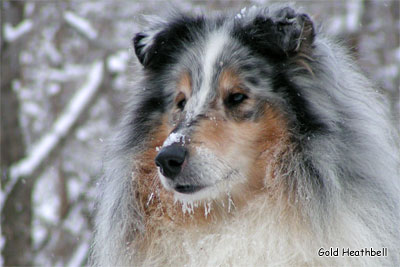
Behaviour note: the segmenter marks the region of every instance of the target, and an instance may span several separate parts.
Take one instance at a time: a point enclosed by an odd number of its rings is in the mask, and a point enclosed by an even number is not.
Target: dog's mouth
[[[178,193],[188,194],[192,194],[197,192],[205,188],[207,186],[195,185],[179,185],[179,184],[174,187],[175,191],[180,192]]]

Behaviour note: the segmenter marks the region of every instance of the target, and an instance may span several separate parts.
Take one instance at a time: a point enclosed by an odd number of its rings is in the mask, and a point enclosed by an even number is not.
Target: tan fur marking
[[[184,72],[181,76],[177,87],[178,92],[182,92],[185,94],[186,98],[189,98],[191,96],[192,92],[192,86],[191,77],[189,73],[188,72]]]
[[[249,90],[243,89],[242,82],[240,78],[234,70],[230,69],[225,69],[221,74],[219,81],[219,86],[218,90],[221,100],[220,102],[223,103],[230,95],[239,93],[248,96],[244,103],[243,103],[237,108],[233,110],[226,110],[226,114],[227,119],[230,119],[236,121],[240,121],[241,119],[247,111],[251,111],[258,100],[252,96]]]
[[[241,89],[240,85],[241,85],[240,79],[237,74],[233,70],[229,69],[226,69],[221,73],[219,81],[219,93],[223,99],[229,94],[234,93],[241,93],[245,92]]]
[[[265,108],[264,116],[256,122],[248,121],[240,122],[236,122],[224,119],[222,115],[218,114],[213,114],[213,119],[202,121],[193,137],[194,143],[199,143],[214,151],[217,155],[223,158],[232,158],[236,161],[246,160],[249,164],[247,178],[247,182],[235,190],[237,192],[232,194],[236,207],[245,206],[247,201],[252,198],[261,193],[269,195],[274,192],[268,192],[266,185],[269,179],[274,179],[273,169],[279,154],[283,153],[288,142],[288,134],[285,120],[279,111],[271,106]],[[268,174],[266,170],[270,170]]]

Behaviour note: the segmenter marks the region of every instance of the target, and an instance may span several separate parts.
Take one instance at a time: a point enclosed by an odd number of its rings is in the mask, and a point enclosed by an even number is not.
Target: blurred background
[[[1,183],[0,204],[1,214],[0,265],[82,266],[86,264],[93,227],[93,213],[97,179],[101,175],[103,146],[120,117],[123,104],[137,77],[138,66],[131,44],[132,36],[141,29],[142,14],[161,15],[167,10],[177,8],[190,12],[228,10],[233,9],[238,11],[245,6],[266,5],[279,1],[256,0],[252,1],[158,1],[151,0],[145,1],[15,1],[1,0]],[[361,67],[388,97],[390,108],[398,125],[400,120],[399,88],[400,42],[399,1],[338,1],[316,1],[298,1],[297,5],[310,14],[324,31],[342,38],[354,54]]]

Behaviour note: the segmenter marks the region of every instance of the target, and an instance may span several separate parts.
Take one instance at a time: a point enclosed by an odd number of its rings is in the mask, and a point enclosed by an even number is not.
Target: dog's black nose
[[[187,155],[187,149],[183,146],[179,144],[174,144],[163,148],[158,154],[155,159],[155,164],[159,167],[162,174],[168,178],[172,179],[178,175],[181,172],[183,164]]]

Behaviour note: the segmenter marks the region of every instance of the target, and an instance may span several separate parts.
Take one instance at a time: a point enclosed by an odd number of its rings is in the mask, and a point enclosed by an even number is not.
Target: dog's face
[[[257,64],[262,64],[247,51],[222,32],[217,32],[209,35],[207,41],[202,48],[203,52],[192,65],[188,65],[178,69],[172,83],[173,88],[171,101],[166,112],[168,116],[167,125],[171,130],[155,160],[159,170],[160,179],[165,188],[175,192],[178,198],[193,199],[214,198],[222,192],[228,192],[237,184],[246,184],[251,181],[251,185],[260,189],[265,173],[265,167],[260,170],[259,161],[267,162],[265,158],[269,149],[283,141],[286,129],[284,119],[278,110],[271,105],[268,97],[269,81],[258,74]],[[260,70],[268,71],[266,66]]]
[[[276,92],[278,87],[276,77],[282,74],[276,67],[293,62],[293,57],[310,46],[313,36],[312,24],[305,15],[294,14],[292,9],[276,11],[272,17],[259,16],[250,21],[241,21],[236,18],[219,18],[207,23],[203,18],[187,18],[159,24],[148,32],[140,33],[134,39],[135,50],[140,61],[144,65],[149,85],[157,79],[162,99],[161,125],[158,129],[165,134],[158,134],[158,152],[154,159],[160,181],[166,190],[173,192],[176,198],[183,201],[191,201],[215,199],[222,195],[247,193],[252,194],[264,189],[269,179],[273,179],[273,168],[278,154],[284,151],[289,142],[289,120],[282,99],[283,93]]]

